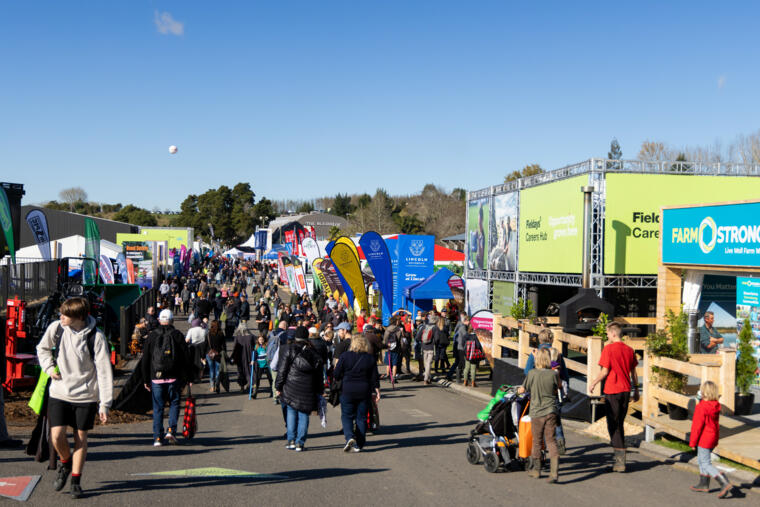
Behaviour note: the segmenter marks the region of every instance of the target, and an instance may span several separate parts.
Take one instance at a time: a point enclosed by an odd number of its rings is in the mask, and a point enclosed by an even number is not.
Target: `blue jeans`
[[[164,405],[168,398],[170,404],[169,411],[168,429],[176,436],[177,423],[179,414],[180,396],[182,386],[178,380],[173,382],[160,384],[151,383],[151,391],[153,403],[153,433],[154,439],[163,437],[163,425]]]
[[[720,472],[716,467],[712,465],[711,458],[712,451],[713,450],[701,447],[697,447],[697,455],[700,472],[701,475],[706,475],[714,478],[720,474]]]
[[[309,425],[309,413],[301,412],[288,405],[287,408],[287,441],[294,441],[298,445],[304,445]]]
[[[212,388],[214,387],[220,371],[220,364],[222,363],[213,360],[206,354],[206,361],[209,368],[209,381]]]
[[[366,441],[368,405],[368,399],[351,399],[341,395],[340,400],[343,431],[346,442],[351,438],[355,439],[359,448],[363,447]],[[356,433],[354,433],[354,421],[356,424]]]

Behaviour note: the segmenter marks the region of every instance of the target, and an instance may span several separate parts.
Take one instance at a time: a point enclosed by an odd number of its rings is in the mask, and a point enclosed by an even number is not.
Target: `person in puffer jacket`
[[[724,498],[732,491],[733,486],[727,479],[711,462],[711,452],[717,445],[719,438],[719,418],[721,406],[718,400],[719,396],[717,384],[706,380],[701,387],[702,400],[695,407],[690,435],[690,447],[696,448],[700,472],[700,482],[690,488],[695,492],[709,492],[710,479],[715,478],[721,487],[718,498]]]
[[[296,337],[295,342],[288,348],[284,358],[280,357],[278,368],[278,373],[275,385],[277,395],[287,408],[287,449],[293,449],[299,452],[305,450],[305,443],[309,422],[309,414],[318,409],[318,396],[322,394],[324,390],[322,371],[323,365],[321,359],[307,340]]]

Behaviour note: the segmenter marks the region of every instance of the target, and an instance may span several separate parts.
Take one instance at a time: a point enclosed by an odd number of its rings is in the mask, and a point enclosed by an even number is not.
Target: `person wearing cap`
[[[140,366],[145,380],[144,387],[151,392],[153,401],[153,430],[154,446],[160,446],[165,442],[171,444],[176,444],[176,433],[179,410],[180,395],[186,381],[190,381],[192,386],[193,366],[188,357],[186,345],[182,333],[175,329],[173,325],[173,315],[170,310],[166,309],[159,314],[159,328],[151,332],[146,342]],[[164,405],[168,401],[170,405],[167,433],[163,435],[163,425]]]
[[[335,348],[333,358],[336,365],[341,355],[349,349],[351,340],[351,325],[347,322],[342,322],[335,327],[339,341]]]

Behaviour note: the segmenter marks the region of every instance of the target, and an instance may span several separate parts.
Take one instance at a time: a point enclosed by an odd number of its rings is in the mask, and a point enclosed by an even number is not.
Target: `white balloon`
[[[169,153],[172,154],[176,154],[178,150],[177,146],[173,145],[172,144],[169,148]]]

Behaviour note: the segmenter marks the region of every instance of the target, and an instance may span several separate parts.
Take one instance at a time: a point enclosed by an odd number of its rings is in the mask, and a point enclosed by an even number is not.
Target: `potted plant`
[[[606,332],[609,321],[609,317],[606,313],[602,312],[599,316],[595,325],[592,330],[592,335],[596,336],[601,338],[603,342],[607,342],[607,334]]]
[[[534,319],[535,314],[532,303],[529,299],[518,298],[517,302],[512,305],[510,309],[510,313],[511,317],[518,321],[525,319]],[[517,337],[517,330],[513,329],[509,334],[513,337]]]
[[[735,395],[735,409],[734,413],[737,415],[750,415],[754,401],[754,394],[750,392],[750,387],[756,375],[758,364],[757,359],[753,356],[754,351],[751,343],[753,340],[753,334],[749,319],[745,319],[741,330],[738,337],[738,348],[739,356],[736,363],[736,386],[739,390]]]
[[[681,310],[678,315],[669,310],[667,314],[668,325],[665,331],[659,330],[647,337],[647,351],[654,356],[671,358],[676,360],[685,362],[689,361],[688,346],[688,316]],[[688,380],[686,375],[658,367],[652,366],[653,381],[664,389],[681,394],[686,394],[685,390]],[[688,409],[667,402],[668,415],[673,420],[686,420],[688,416]]]

